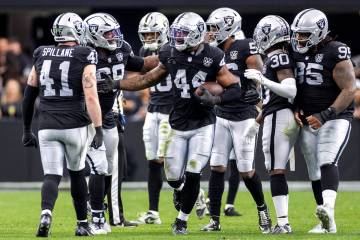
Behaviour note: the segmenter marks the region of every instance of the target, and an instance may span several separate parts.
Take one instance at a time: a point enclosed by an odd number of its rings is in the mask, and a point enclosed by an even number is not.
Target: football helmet
[[[192,48],[197,46],[204,41],[205,36],[206,32],[206,26],[204,21],[201,16],[195,13],[191,12],[186,12],[181,14],[175,19],[170,28],[169,37],[170,41],[170,45],[174,47],[179,51],[183,51],[189,48]]]
[[[282,17],[273,15],[268,15],[260,20],[256,27],[254,31],[253,37],[258,47],[260,54],[265,54],[265,51],[274,45],[281,42],[286,42],[290,43],[290,29],[289,25]]]
[[[75,13],[67,12],[69,13],[64,13],[58,16],[55,20],[52,27],[51,32],[54,37],[55,42],[63,42],[74,41],[82,45],[86,43],[85,40],[85,26],[82,19],[76,14]]]
[[[138,31],[138,33],[139,37],[143,44],[144,49],[155,50],[159,48],[168,41],[169,24],[168,20],[164,14],[157,12],[152,12],[147,14],[141,19],[141,20],[139,24]],[[150,34],[150,33],[154,34],[154,35],[153,39],[146,39],[145,34]]]
[[[324,39],[329,33],[328,28],[328,22],[327,18],[325,14],[319,10],[314,9],[310,8],[311,9],[306,9],[297,14],[291,26],[291,30],[293,31],[291,39],[291,43],[294,51],[301,53],[306,53],[311,47],[316,45]],[[306,34],[306,38],[301,37],[302,34]]]
[[[89,16],[84,20],[86,28],[86,40],[94,46],[97,47],[107,49],[113,51],[118,48],[121,48],[123,41],[123,34],[121,33],[120,26],[116,19],[112,15],[105,13],[96,13]]]
[[[208,34],[209,34],[209,45],[216,46],[222,43],[231,36],[237,35],[237,32],[241,30],[242,19],[238,12],[230,8],[224,8],[219,8],[213,11],[208,18],[206,22]]]

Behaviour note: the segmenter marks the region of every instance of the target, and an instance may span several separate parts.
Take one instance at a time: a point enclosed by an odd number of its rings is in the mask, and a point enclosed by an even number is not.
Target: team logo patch
[[[116,57],[120,63],[121,62],[123,61],[123,53],[117,53],[116,56]]]
[[[203,61],[203,65],[206,67],[210,67],[212,65],[213,61],[213,59],[206,57],[204,57]]]
[[[231,51],[230,54],[230,59],[232,60],[236,60],[238,56],[238,51]]]
[[[95,24],[90,24],[89,27],[89,32],[93,35],[95,35],[98,30],[99,26]]]
[[[315,61],[318,63],[322,62],[323,58],[324,55],[322,54],[316,54],[315,57]]]
[[[262,28],[262,32],[266,35],[268,35],[270,33],[271,29],[271,24],[265,24]]]
[[[81,21],[75,21],[74,24],[75,30],[79,33],[81,33],[83,30],[83,25]]]
[[[203,31],[204,33],[205,27],[203,23],[202,23],[198,23],[197,25],[198,31],[202,33]]]
[[[228,26],[232,26],[234,22],[234,17],[232,16],[226,16],[225,18],[224,16],[224,21]]]
[[[317,25],[321,30],[324,29],[325,25],[325,19],[321,19],[315,23],[317,24]]]

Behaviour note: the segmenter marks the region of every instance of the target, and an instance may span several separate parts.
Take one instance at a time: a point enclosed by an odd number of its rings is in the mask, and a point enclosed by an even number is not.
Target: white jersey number
[[[184,98],[190,98],[191,96],[189,91],[190,89],[190,84],[187,83],[186,74],[186,70],[184,69],[179,69],[176,74],[174,81],[175,85],[177,88],[182,90],[181,93],[181,97]],[[206,72],[200,71],[197,73],[196,73],[191,82],[191,83],[194,89],[198,87],[205,82],[205,81],[207,74]]]
[[[318,71],[323,71],[323,65],[322,65],[315,63],[311,63],[297,62],[296,75],[299,80],[299,83],[302,84],[305,80],[308,85],[321,85],[323,82],[323,77],[321,72]]]

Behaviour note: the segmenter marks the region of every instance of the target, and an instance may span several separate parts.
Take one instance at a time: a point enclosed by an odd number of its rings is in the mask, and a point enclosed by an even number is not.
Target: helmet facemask
[[[170,29],[169,36],[170,42],[170,46],[176,47],[175,48],[179,51],[183,51],[190,47],[194,47],[189,44],[189,43],[191,31],[188,29],[178,26],[171,26]]]
[[[139,32],[139,37],[143,44],[144,49],[147,49],[153,51],[158,50],[161,45],[162,40],[161,39],[161,33],[157,32]]]
[[[221,40],[219,40],[220,33],[219,31],[219,27],[215,24],[207,24],[207,27],[206,40],[209,44],[210,45],[216,47],[221,43]]]
[[[106,40],[108,45],[109,46],[105,47],[111,51],[112,51],[116,49],[121,48],[123,41],[123,35],[120,30],[120,28],[116,28],[116,29],[111,30],[104,33],[103,36],[105,40]]]
[[[294,31],[291,38],[291,43],[293,50],[302,54],[307,52],[312,46],[316,45],[313,40],[312,37],[313,34],[310,32],[296,32]]]

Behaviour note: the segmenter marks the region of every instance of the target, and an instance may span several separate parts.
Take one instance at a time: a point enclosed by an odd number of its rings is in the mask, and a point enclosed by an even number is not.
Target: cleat
[[[236,211],[234,207],[230,207],[226,209],[224,209],[224,215],[226,216],[233,217],[238,216],[242,216],[242,214]]]
[[[52,220],[52,216],[48,213],[44,213],[46,214],[42,214],[40,218],[40,221],[36,235],[36,237],[48,237],[51,224]]]
[[[291,227],[289,223],[285,224],[284,226],[280,226],[277,224],[271,232],[273,234],[291,234],[292,232],[292,231]]]
[[[170,226],[172,226],[172,231],[174,235],[184,235],[188,234],[187,227],[187,222],[185,221],[179,220],[181,219],[176,218],[174,223]]]
[[[93,235],[100,235],[107,234],[108,232],[105,228],[105,220],[104,213],[102,212],[93,212],[92,215],[92,220],[90,225],[91,231]]]
[[[129,227],[127,228],[137,227],[138,225],[139,224],[135,221],[128,221],[124,219],[123,219],[121,223],[115,225],[115,227]]]
[[[173,202],[175,209],[179,212],[181,208],[181,191],[174,190],[173,197]]]
[[[75,236],[91,236],[93,235],[92,230],[90,227],[88,222],[78,222],[77,225],[75,232]]]
[[[149,210],[148,212],[141,214],[137,221],[140,224],[160,224],[162,223],[160,217],[159,218],[159,213],[154,211]]]
[[[106,222],[105,221],[103,228],[107,233],[110,233],[111,231],[111,229],[110,225]]]
[[[310,230],[309,229],[308,233],[317,234],[323,234],[327,232],[325,228],[324,229],[321,222],[318,224]]]
[[[200,220],[201,219],[206,215],[207,206],[206,205],[205,194],[203,189],[200,189],[199,192],[197,200],[195,204],[196,210],[196,214]]]
[[[206,198],[206,211],[205,212],[206,216],[210,216],[210,210],[209,212],[210,206],[210,199],[208,198]]]
[[[221,227],[219,221],[216,221],[212,219],[210,219],[210,223],[205,226],[200,230],[203,231],[208,231],[206,232],[215,231],[220,231],[221,229]]]
[[[258,211],[259,224],[259,228],[263,234],[267,234],[271,232],[271,219],[268,210],[267,206],[265,209],[265,210]]]
[[[334,218],[334,211],[335,210],[331,209],[325,205],[321,206],[318,206],[316,210],[316,215],[320,221],[323,227],[326,231],[328,233],[336,233],[337,231],[336,224]]]

